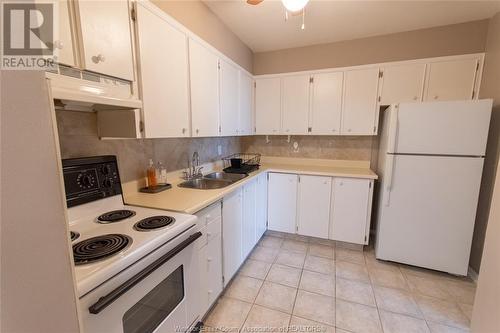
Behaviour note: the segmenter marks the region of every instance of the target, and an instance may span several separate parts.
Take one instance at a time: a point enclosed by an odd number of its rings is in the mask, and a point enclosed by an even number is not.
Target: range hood
[[[46,71],[46,76],[50,81],[52,96],[55,101],[56,108],[60,110],[89,111],[114,110],[125,110],[138,109],[142,108],[142,103],[137,97],[137,93],[133,91],[135,88],[132,82],[111,77],[77,69],[60,65],[55,71]]]

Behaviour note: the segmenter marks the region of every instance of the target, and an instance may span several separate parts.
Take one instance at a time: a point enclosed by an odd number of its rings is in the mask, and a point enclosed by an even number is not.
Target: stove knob
[[[113,183],[111,179],[105,179],[103,182],[103,186],[106,187],[112,187]]]
[[[101,170],[102,174],[107,175],[111,173],[111,169],[110,165],[104,165]]]
[[[81,179],[82,186],[83,185],[87,187],[92,185],[92,178],[88,175],[83,175]]]

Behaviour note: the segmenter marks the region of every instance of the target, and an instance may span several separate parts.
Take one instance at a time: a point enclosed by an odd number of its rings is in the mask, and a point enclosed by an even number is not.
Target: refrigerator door
[[[492,104],[492,100],[480,100],[476,101],[455,101],[420,103],[403,103],[389,111],[389,117],[393,119],[389,125],[389,141],[394,143],[388,147],[390,153],[445,155],[474,156],[484,156],[489,127]]]
[[[383,172],[379,204],[376,249],[376,258],[393,261],[442,271],[465,276],[467,272],[483,163],[483,158],[410,155],[388,155]]]

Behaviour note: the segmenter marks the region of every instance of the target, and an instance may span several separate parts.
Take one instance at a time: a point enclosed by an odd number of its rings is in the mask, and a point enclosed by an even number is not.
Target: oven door
[[[196,275],[193,270],[196,265],[194,253],[194,241],[201,236],[200,232],[194,232],[185,233],[164,245],[149,255],[84,296],[80,300],[83,327],[85,333],[161,333],[184,332],[192,322],[193,310],[189,307],[195,307],[192,293],[196,290]]]

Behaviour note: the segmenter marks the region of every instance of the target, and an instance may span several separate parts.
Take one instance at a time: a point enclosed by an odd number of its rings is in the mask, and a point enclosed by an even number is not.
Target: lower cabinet
[[[222,223],[221,210],[221,204],[219,202],[197,213],[198,221],[198,229],[204,235],[197,240],[198,272],[198,296],[197,301],[200,318],[206,313],[223,290],[222,267],[222,240],[221,227]]]
[[[331,177],[275,173],[270,173],[268,187],[268,229],[278,231],[360,244],[368,244],[373,187],[373,180],[369,179]]]
[[[297,205],[298,203],[297,233],[302,235],[322,238],[326,238],[329,233],[330,215],[330,200],[332,188],[332,178],[316,176],[299,175],[299,187]]]
[[[243,261],[242,250],[242,236],[243,216],[242,212],[243,208],[242,199],[243,196],[242,189],[238,189],[238,190],[223,198],[223,207],[222,211],[223,219],[223,266],[224,288],[234,275]]]
[[[294,174],[269,173],[268,188],[268,229],[281,232],[292,233],[296,233],[297,192],[298,182],[298,176]]]
[[[257,241],[261,238],[267,229],[268,209],[268,190],[267,173],[262,173],[257,177],[256,186],[256,237]]]
[[[366,179],[346,178],[334,178],[333,183],[333,190],[330,238],[335,240],[360,244],[368,244],[373,187],[373,180]]]
[[[256,228],[256,197],[257,181],[254,179],[243,187],[243,214],[242,237],[242,255],[243,259],[246,258],[253,248],[257,241]]]

